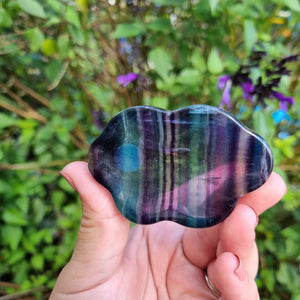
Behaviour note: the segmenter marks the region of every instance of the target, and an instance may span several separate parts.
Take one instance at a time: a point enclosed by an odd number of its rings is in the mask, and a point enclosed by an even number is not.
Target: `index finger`
[[[240,199],[238,203],[247,205],[251,207],[256,213],[258,215],[262,213],[268,209],[273,206],[283,197],[287,190],[286,185],[280,175],[272,171],[271,177],[266,181],[266,183],[259,188],[254,191],[247,194]]]

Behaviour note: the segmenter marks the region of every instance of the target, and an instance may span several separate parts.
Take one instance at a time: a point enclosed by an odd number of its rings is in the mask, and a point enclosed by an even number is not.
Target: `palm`
[[[168,222],[163,222],[158,224],[149,226],[138,226],[132,230],[132,234],[135,235],[134,239],[141,242],[130,245],[124,254],[129,258],[128,265],[124,263],[124,273],[128,272],[132,266],[136,266],[132,272],[133,277],[125,285],[130,287],[130,282],[138,282],[140,287],[139,294],[135,294],[133,289],[133,297],[119,297],[114,299],[214,299],[207,288],[203,276],[203,270],[194,264],[186,254],[184,249],[190,247],[191,240],[187,241],[188,231],[184,227],[174,223]],[[207,258],[207,253],[198,253],[199,257]]]
[[[206,269],[211,280],[222,293],[222,300],[241,299],[259,299],[254,279],[257,270],[258,258],[255,240],[256,213],[260,213],[276,203],[281,197],[285,190],[284,185],[277,174],[273,174],[267,184],[262,188],[244,197],[229,217],[222,223],[213,227],[202,229],[187,228],[173,222],[166,221],[146,226],[139,225],[132,227],[129,231],[129,223],[116,209],[109,193],[95,182],[90,175],[85,163],[72,163],[63,174],[73,187],[80,193],[83,207],[83,215],[78,235],[78,242],[71,260],[66,266],[60,275],[50,299],[118,299],[125,300],[180,299],[216,299],[208,288],[204,279],[204,270]]]
[[[101,299],[144,299],[183,299],[181,295],[190,295],[184,299],[214,299],[207,288],[204,279],[202,269],[194,265],[186,255],[184,249],[191,247],[190,240],[186,240],[189,233],[183,226],[170,222],[162,222],[157,224],[148,226],[136,226],[131,229],[130,236],[132,243],[128,244],[124,252],[120,265],[110,277],[103,281],[98,281],[98,278],[82,277],[82,281],[87,283],[87,289],[84,294],[80,293],[83,299],[93,299],[93,296],[101,295]],[[206,253],[198,253],[197,256],[204,258],[203,263],[209,255]],[[99,282],[97,286],[91,286],[92,282]]]

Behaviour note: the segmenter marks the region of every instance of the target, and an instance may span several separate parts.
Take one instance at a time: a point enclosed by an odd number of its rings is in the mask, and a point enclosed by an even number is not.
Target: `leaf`
[[[266,141],[270,142],[272,139],[275,133],[275,127],[271,115],[266,113],[262,110],[255,110],[253,114],[253,123],[255,132],[265,139]]]
[[[294,290],[298,290],[300,286],[298,277],[297,272],[297,268],[291,264],[282,262],[284,263],[281,263],[279,269],[276,273],[277,280],[282,284],[286,286],[289,290],[293,291]]]
[[[282,0],[282,4],[283,3],[287,6],[292,10],[298,12],[300,12],[300,5],[299,0]]]
[[[219,0],[209,0],[209,4],[211,9],[212,14],[214,14],[216,8],[218,4]]]
[[[280,149],[283,154],[287,157],[293,159],[291,158],[295,157],[295,153],[293,145],[295,143],[296,139],[297,138],[293,135],[290,136],[284,139],[275,138],[273,142],[276,147]]]
[[[59,75],[64,67],[64,65],[62,61],[58,60],[52,60],[47,66],[45,69],[45,73],[47,78],[50,82],[53,82]]]
[[[292,296],[294,297],[290,300],[300,300],[300,292],[296,292],[296,294]]]
[[[223,68],[223,63],[220,57],[217,49],[215,48],[213,48],[210,53],[208,59],[207,64],[207,68],[210,73],[215,74],[219,74],[223,72],[224,66]]]
[[[80,29],[81,27],[80,20],[79,16],[74,7],[72,7],[68,6],[66,12],[65,17],[68,22],[73,25],[77,28]]]
[[[88,10],[90,0],[76,0],[76,3],[79,10],[84,11],[84,12]]]
[[[163,18],[157,18],[147,25],[147,28],[153,31],[155,31],[168,32],[172,30],[172,27],[169,19]]]
[[[20,8],[25,12],[31,15],[45,19],[46,17],[43,7],[37,2],[33,0],[17,0],[17,2]]]
[[[156,48],[150,52],[149,55],[148,60],[149,58],[149,62],[153,67],[154,69],[165,81],[168,77],[169,71],[172,67],[171,58],[168,52],[166,51],[162,48]]]
[[[267,269],[263,269],[260,271],[260,275],[263,279],[264,283],[266,286],[268,290],[268,291],[272,292],[274,291],[274,287],[276,282],[274,272],[275,271]]]
[[[62,12],[64,8],[64,4],[63,4],[58,0],[46,0],[47,6],[51,7],[54,11],[58,13]]]
[[[169,99],[165,97],[156,97],[152,98],[152,106],[163,109],[168,109],[169,103]]]
[[[199,84],[201,80],[201,76],[198,70],[194,69],[186,68],[185,70],[184,68],[176,79],[176,82],[186,85],[195,85]]]
[[[7,115],[8,114],[0,113],[0,129],[12,126],[12,125],[16,125],[17,121],[13,118]]]
[[[37,198],[34,198],[32,204],[34,214],[33,215],[33,220],[35,224],[39,224],[41,222],[45,215],[46,211],[46,207],[44,203],[41,199]]]
[[[52,192],[51,199],[51,203],[53,203],[54,207],[58,209],[62,209],[61,208],[65,200],[65,194],[60,190],[54,190],[56,191]]]
[[[74,26],[68,26],[68,29],[73,41],[77,44],[81,46],[83,46],[85,43],[86,42],[85,37],[85,32],[81,28],[77,28]]]
[[[15,251],[11,251],[10,255],[7,261],[6,262],[10,265],[12,265],[18,262],[20,263],[24,258],[26,254],[26,252],[23,247],[18,247]]]
[[[33,266],[34,269],[39,270],[43,270],[44,264],[44,258],[42,254],[37,254],[33,256],[32,256],[30,261],[32,266]]]
[[[203,57],[198,49],[195,49],[192,54],[191,57],[191,62],[194,68],[195,68],[200,72],[202,73],[206,71],[206,63]]]
[[[60,178],[58,184],[61,189],[69,193],[73,193],[74,195],[74,190],[70,185],[64,178]]]
[[[246,51],[250,52],[254,44],[256,43],[257,39],[257,33],[254,21],[249,19],[246,19],[244,22],[244,35],[245,47]]]
[[[49,38],[45,39],[41,46],[41,50],[46,56],[50,56],[56,52],[56,42],[53,40]]]
[[[74,203],[70,203],[72,204],[65,205],[63,208],[63,213],[64,213],[68,216],[73,216],[77,214],[78,212],[78,205]]]
[[[57,131],[56,132],[57,137],[61,143],[67,145],[69,143],[70,137],[69,130],[68,132],[67,128],[63,127],[59,127]]]
[[[30,200],[28,197],[24,196],[20,196],[16,201],[16,206],[21,210],[23,214],[27,214],[28,210],[29,210]]]
[[[132,37],[140,35],[146,32],[146,28],[144,24],[140,23],[121,23],[123,24],[118,24],[115,30],[112,34],[112,38],[121,38]]]
[[[1,8],[0,13],[0,28],[3,27],[7,27],[7,28],[12,26],[13,21],[10,15],[5,9]]]
[[[26,36],[30,42],[30,50],[33,52],[35,52],[39,50],[43,44],[43,43],[45,39],[43,32],[37,27],[36,28],[32,28],[27,31],[25,35],[27,35]]]
[[[300,228],[300,224],[295,224],[282,230],[282,235],[287,239],[294,240],[298,242],[300,247],[300,234],[299,236]]]
[[[1,231],[2,239],[3,243],[10,245],[9,246],[12,250],[16,250],[21,240],[22,236],[22,229],[18,226],[13,226],[7,225],[1,227]]]
[[[7,224],[20,225],[27,225],[28,223],[28,222],[21,211],[15,208],[11,208],[13,209],[7,209],[3,211],[2,218]]]
[[[69,35],[65,34],[59,36],[57,42],[57,46],[59,54],[59,58],[62,59],[66,58],[68,56],[70,48],[70,44]]]
[[[62,23],[63,20],[57,16],[53,15],[50,15],[49,18],[45,24],[45,27],[53,27],[53,25],[56,25]]]
[[[170,5],[177,6],[181,5],[187,1],[179,0],[150,0],[150,2],[160,5]]]

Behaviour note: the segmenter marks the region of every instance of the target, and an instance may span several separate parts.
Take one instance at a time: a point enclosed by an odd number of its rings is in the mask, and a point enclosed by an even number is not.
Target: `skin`
[[[214,285],[223,295],[218,299],[227,300],[256,300],[260,298],[254,279],[258,268],[258,254],[255,242],[255,228],[258,222],[258,215],[276,204],[286,192],[286,187],[279,174],[273,173],[263,186],[241,198],[231,215],[222,223],[212,227],[203,229],[197,229],[187,228],[176,223],[167,221],[161,222],[151,225],[136,225],[130,229],[130,223],[118,211],[109,192],[95,181],[89,172],[86,162],[75,162],[66,166],[61,173],[75,190],[80,194],[82,205],[82,217],[76,246],[70,261],[64,268],[59,276],[49,300],[62,299],[85,299],[164,300],[170,299],[174,300],[217,299],[209,289],[204,279],[204,270],[207,269],[208,276]]]

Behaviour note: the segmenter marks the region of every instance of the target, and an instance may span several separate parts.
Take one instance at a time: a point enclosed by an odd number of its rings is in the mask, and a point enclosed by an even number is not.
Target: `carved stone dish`
[[[207,227],[212,226],[224,220],[233,210],[237,202],[243,195],[256,189],[263,185],[270,175],[273,165],[272,153],[267,143],[260,137],[245,127],[233,117],[224,111],[214,107],[203,105],[195,105],[172,111],[168,111],[146,106],[139,106],[126,109],[118,114],[112,119],[99,137],[91,145],[89,153],[89,169],[95,179],[111,192],[116,205],[119,210],[126,218],[135,223],[144,224],[149,224],[165,220],[171,220],[189,227]]]

